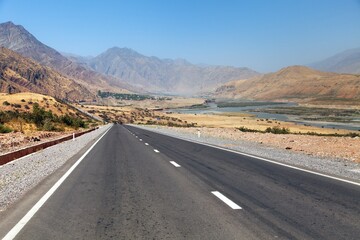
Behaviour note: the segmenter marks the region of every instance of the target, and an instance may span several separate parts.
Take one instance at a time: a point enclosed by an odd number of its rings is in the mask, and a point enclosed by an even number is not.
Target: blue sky
[[[360,47],[360,0],[205,0],[64,0],[59,1],[39,0],[0,0],[0,22],[12,21],[23,26],[44,43],[60,51],[69,52],[81,55],[96,55],[114,46],[131,48],[145,55],[163,58],[183,58],[193,63],[240,66],[246,66],[262,72],[275,71],[285,66],[312,63],[347,49]]]

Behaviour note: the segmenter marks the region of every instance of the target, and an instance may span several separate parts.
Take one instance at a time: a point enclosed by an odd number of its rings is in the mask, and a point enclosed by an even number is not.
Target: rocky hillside
[[[126,83],[155,92],[161,92],[181,94],[190,94],[215,90],[215,88],[228,81],[239,79],[244,79],[258,75],[258,73],[248,68],[239,68],[223,66],[213,66],[203,67],[189,63],[185,60],[160,59],[156,57],[150,57],[142,55],[133,50],[126,48],[120,48],[114,47],[87,62],[92,69],[98,72],[115,77],[121,78]]]
[[[300,102],[304,102],[330,104],[355,104],[359,105],[360,97],[360,76],[358,75],[330,73],[318,71],[313,69],[301,66],[292,66],[280,70],[280,71],[263,75],[246,80],[229,82],[216,90],[215,96],[219,98],[239,98],[259,100],[282,100]]]
[[[335,55],[322,61],[312,64],[310,66],[316,69],[324,71],[341,73],[360,74],[360,48],[356,48],[358,49],[351,49]]]
[[[21,25],[16,25],[11,22],[8,22],[0,24],[0,46],[10,49],[20,54],[25,57],[31,58],[42,65],[50,67],[56,70],[67,77],[72,78],[79,83],[84,85],[95,93],[98,89],[120,92],[129,92],[123,89],[132,88],[118,79],[105,76],[89,69],[83,65],[72,61],[65,57],[55,50],[42,43],[38,40]]]
[[[54,49],[47,46],[38,40],[22,26],[13,24],[12,22],[0,23],[0,46],[10,49],[41,64],[52,68],[64,75],[87,87],[93,92],[99,90],[115,92],[153,92],[183,94],[195,94],[193,93],[212,91],[222,84],[232,80],[249,78],[258,75],[258,73],[248,68],[239,68],[223,66],[212,66],[204,67],[192,64],[184,60],[180,60],[160,59],[156,57],[148,57],[126,48],[112,48],[94,58],[83,58],[72,55],[66,57]]]
[[[60,99],[77,100],[92,100],[96,97],[90,91],[80,84],[62,75],[48,67],[45,67],[30,59],[24,57],[6,48],[0,47],[0,91],[6,93],[29,92],[39,93],[56,97]]]

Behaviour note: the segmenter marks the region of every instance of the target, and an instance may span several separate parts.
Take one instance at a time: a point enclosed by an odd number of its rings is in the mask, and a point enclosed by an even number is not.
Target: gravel
[[[107,125],[96,130],[78,137],[75,141],[70,140],[53,146],[32,154],[13,161],[4,165],[0,166],[0,211],[4,211],[10,204],[16,201],[24,195],[28,191],[34,187],[46,177],[52,173],[83,148],[91,141],[95,139],[106,131],[111,125]]]
[[[254,142],[241,140],[234,140],[218,137],[201,135],[200,139],[196,134],[188,132],[179,132],[176,128],[153,126],[140,126],[136,125],[135,127],[139,127],[148,130],[168,135],[170,136],[177,137],[199,142],[218,146],[229,149],[265,158],[288,164],[294,166],[316,171],[338,177],[360,182],[360,163],[353,162],[345,159],[325,157],[317,157],[310,155],[273,147]]]

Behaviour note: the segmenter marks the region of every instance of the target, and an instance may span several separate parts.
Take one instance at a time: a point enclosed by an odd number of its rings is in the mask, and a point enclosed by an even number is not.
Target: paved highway
[[[15,225],[9,237],[13,236],[17,239],[214,239],[360,239],[360,186],[313,174],[230,152],[178,139],[129,126],[114,125],[94,146],[68,176],[40,206],[37,210],[23,221],[20,228],[17,222],[32,206],[29,201],[23,204],[19,202],[0,222],[2,238]],[[68,169],[61,169],[28,197],[35,203],[50,187],[50,183],[61,177]]]

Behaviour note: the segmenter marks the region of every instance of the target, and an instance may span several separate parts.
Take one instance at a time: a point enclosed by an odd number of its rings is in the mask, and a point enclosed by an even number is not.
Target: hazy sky
[[[275,71],[285,66],[311,63],[347,49],[360,47],[360,0],[211,0],[74,0],[51,1],[47,0],[0,0],[0,22],[12,21],[23,26],[44,43],[58,50],[83,55],[96,55],[113,46],[128,47],[148,56],[156,56],[162,58],[183,58],[195,63],[240,66],[246,66],[262,72]]]

